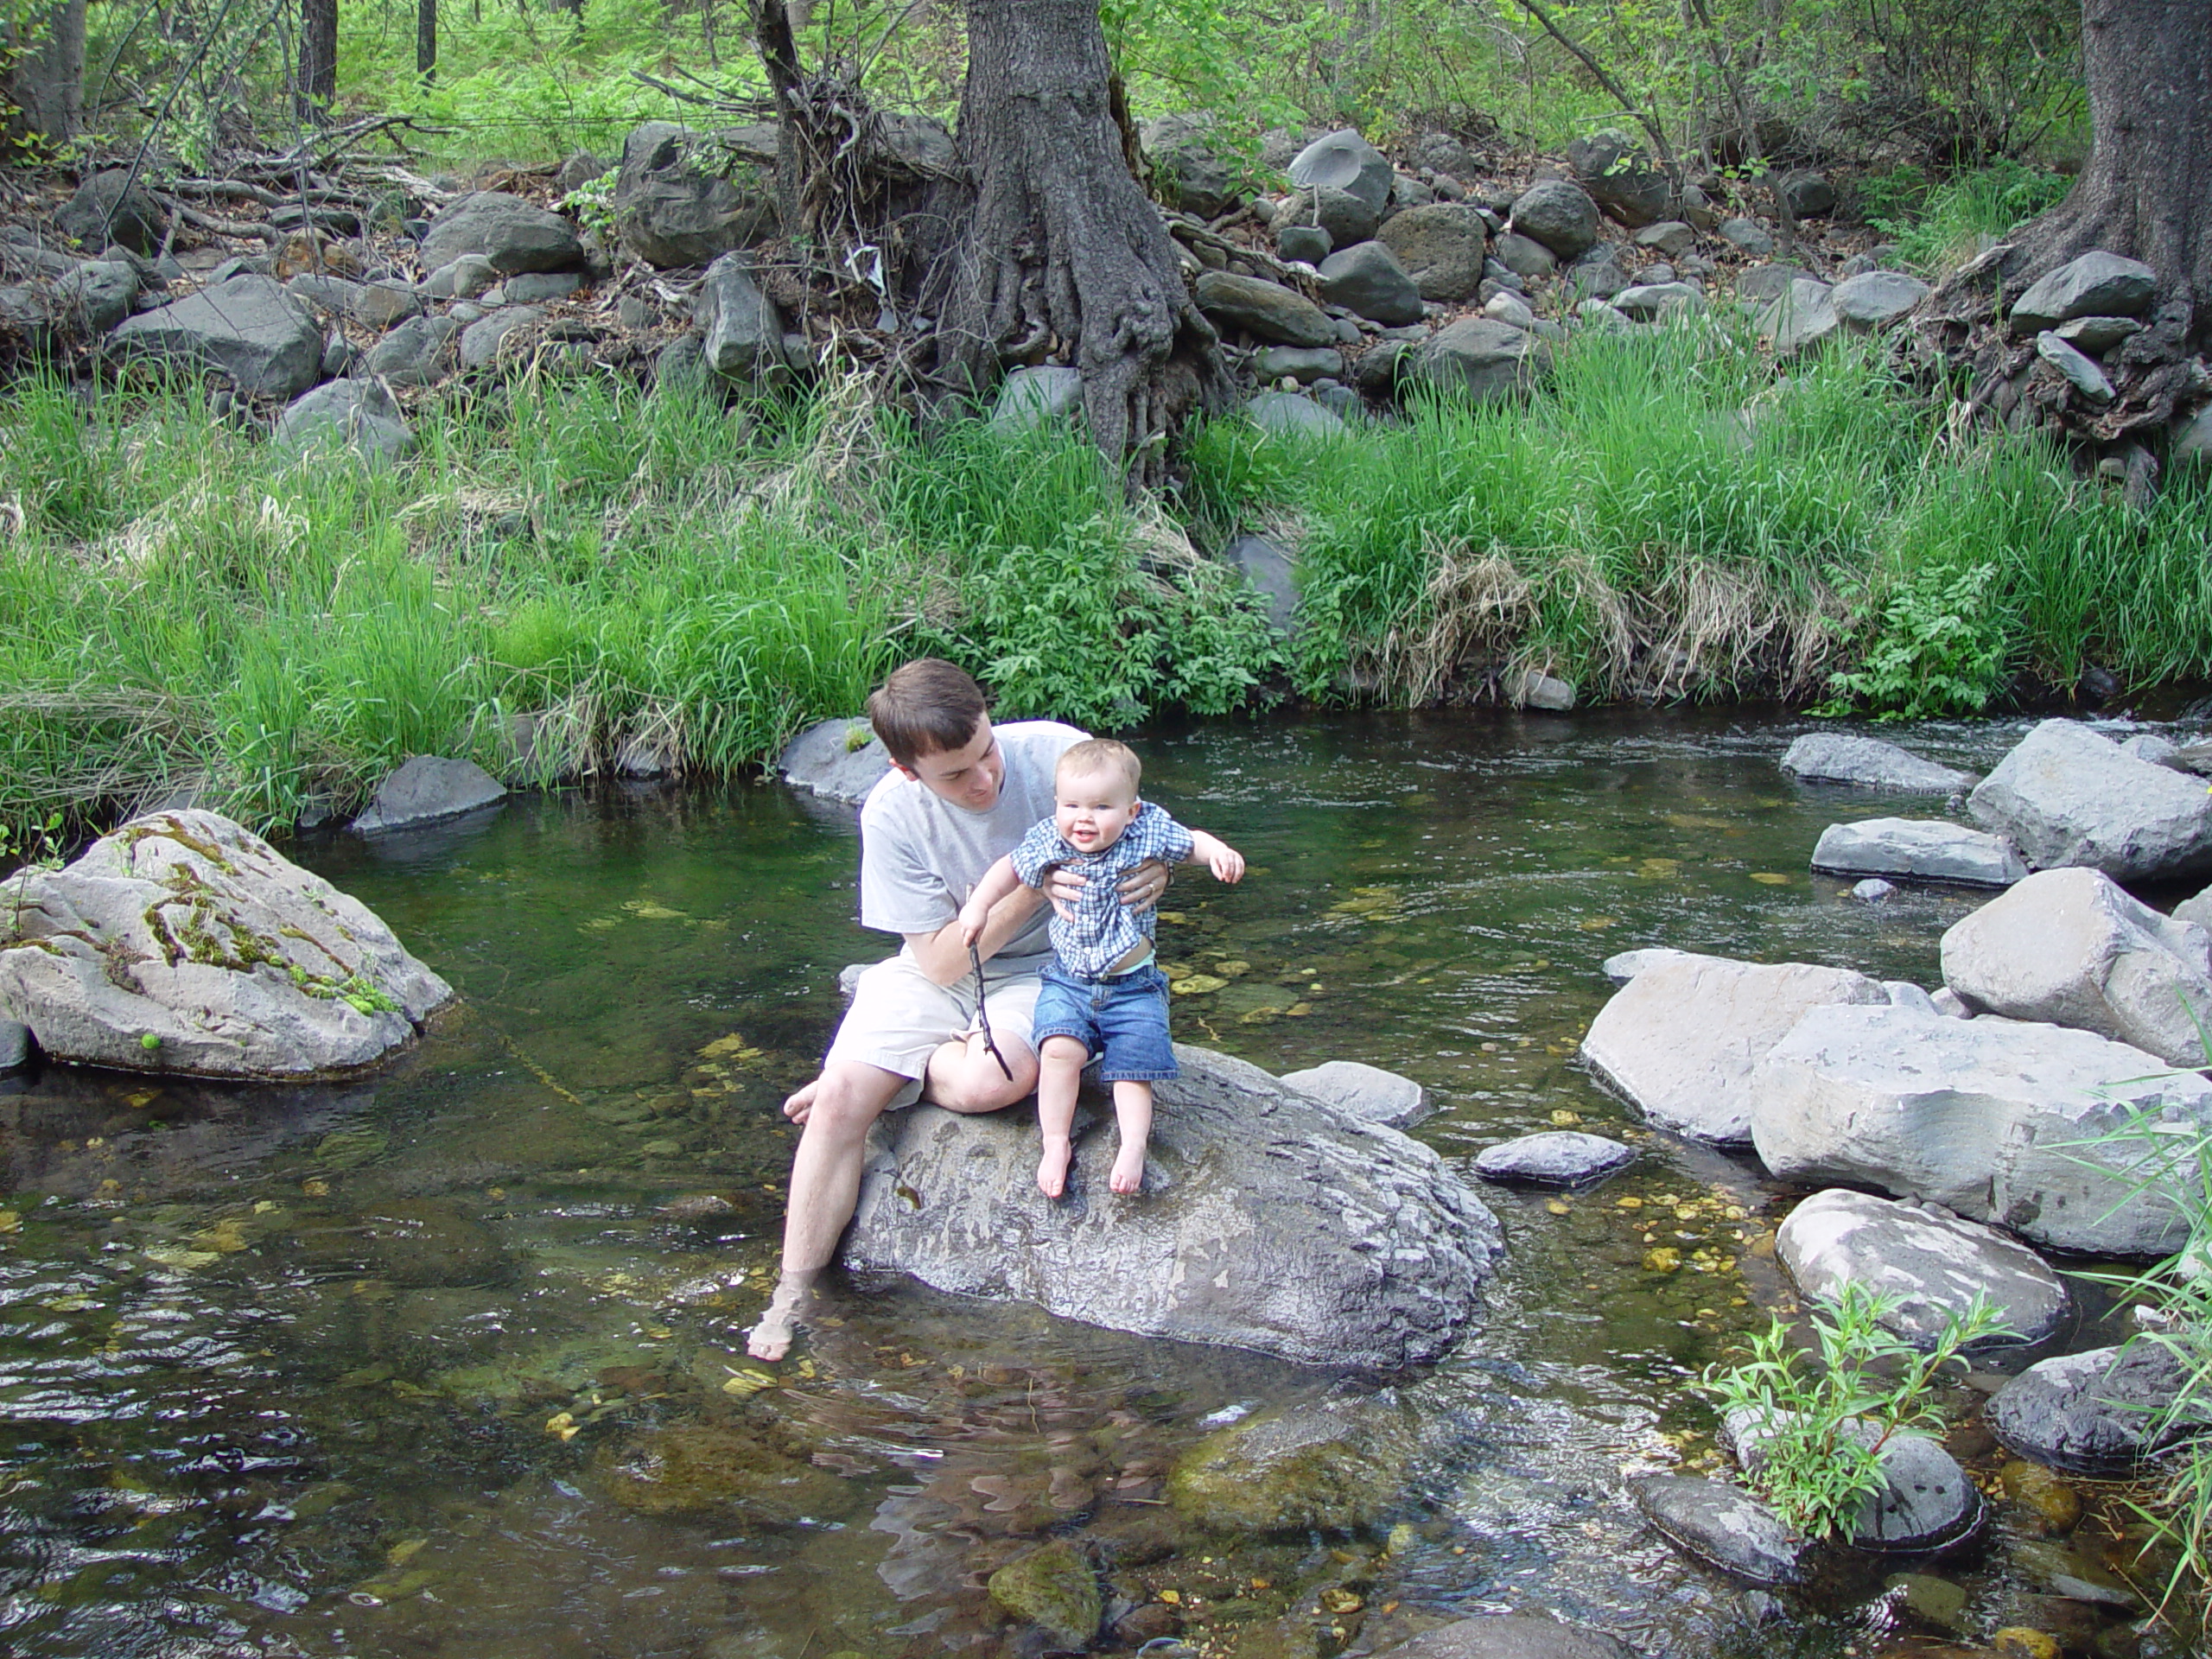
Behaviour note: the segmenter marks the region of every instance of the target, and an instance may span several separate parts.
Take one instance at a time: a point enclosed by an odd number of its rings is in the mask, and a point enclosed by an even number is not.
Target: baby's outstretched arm
[[[988,869],[961,911],[959,921],[963,944],[974,944],[982,932],[993,907],[1022,886],[1009,856],[1003,856]]]
[[[1234,884],[1240,881],[1245,871],[1245,861],[1242,855],[1215,836],[1205,831],[1192,830],[1192,850],[1186,862],[1205,864],[1217,880],[1226,884]]]

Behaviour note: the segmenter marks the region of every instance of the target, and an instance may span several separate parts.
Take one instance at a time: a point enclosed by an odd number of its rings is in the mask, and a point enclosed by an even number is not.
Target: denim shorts
[[[1080,979],[1065,973],[1056,958],[1044,968],[1032,1027],[1032,1043],[1040,1051],[1048,1036],[1067,1036],[1082,1042],[1090,1057],[1102,1060],[1100,1077],[1103,1082],[1165,1080],[1180,1075],[1170,1044],[1167,1008],[1168,981],[1156,965],[1150,963],[1124,975],[1098,979]]]

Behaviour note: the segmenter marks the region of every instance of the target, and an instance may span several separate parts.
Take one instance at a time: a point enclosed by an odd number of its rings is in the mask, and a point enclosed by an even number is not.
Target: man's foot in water
[[[781,1360],[789,1351],[802,1321],[802,1317],[810,1299],[811,1282],[779,1283],[767,1309],[748,1335],[747,1351],[754,1358],[771,1363]]]
[[[1071,1140],[1047,1137],[1045,1141],[1037,1173],[1038,1185],[1041,1192],[1049,1198],[1058,1200],[1065,1192],[1068,1169],[1071,1158]]]

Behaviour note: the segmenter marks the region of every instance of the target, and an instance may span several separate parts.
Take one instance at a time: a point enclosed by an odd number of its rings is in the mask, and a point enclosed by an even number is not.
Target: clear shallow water
[[[1351,1536],[1254,1542],[1183,1534],[1160,1496],[1173,1457],[1233,1414],[1369,1385],[1228,1352],[1146,1342],[902,1286],[841,1287],[832,1323],[764,1389],[741,1344],[772,1273],[791,1143],[776,1104],[810,1070],[836,1014],[836,969],[880,951],[855,925],[850,816],[765,784],[717,792],[523,799],[486,823],[376,845],[309,841],[295,855],[363,899],[461,992],[462,1007],[391,1071],[350,1089],[250,1090],[52,1071],[1,1096],[0,1234],[0,1647],[25,1656],[914,1656],[1006,1646],[982,1580],[1040,1537],[1066,1532],[1095,1548],[1132,1601],[1173,1590],[1193,1640],[1282,1653],[1281,1618],[1363,1651],[1440,1614],[1549,1607],[1668,1655],[1873,1652],[1914,1628],[1883,1604],[1790,1609],[1771,1622],[1657,1542],[1622,1495],[1622,1475],[1708,1457],[1710,1414],[1682,1385],[1782,1299],[1767,1241],[1789,1198],[1742,1162],[1656,1138],[1640,1166],[1592,1194],[1490,1193],[1511,1250],[1482,1328],[1431,1375],[1402,1382],[1428,1446],[1407,1497],[1382,1526]],[[1629,715],[1567,721],[1386,717],[1155,732],[1144,741],[1149,794],[1245,851],[1252,874],[1234,891],[1186,872],[1164,905],[1163,957],[1226,982],[1176,1002],[1179,1033],[1282,1071],[1339,1057],[1406,1071],[1442,1103],[1418,1133],[1450,1160],[1555,1122],[1642,1134],[1572,1063],[1612,952],[1646,944],[1823,963],[1935,984],[1937,937],[1972,899],[1916,893],[1869,908],[1804,869],[1814,839],[1834,818],[1916,810],[1895,799],[1792,785],[1773,763],[1794,728],[1719,718]],[[2021,1622],[2023,1513],[2005,1508],[1982,1558],[1952,1565],[1978,1628]],[[1932,756],[1986,766],[2018,728],[1959,726],[1910,734]],[[1321,1588],[1360,1606],[1312,1618]]]

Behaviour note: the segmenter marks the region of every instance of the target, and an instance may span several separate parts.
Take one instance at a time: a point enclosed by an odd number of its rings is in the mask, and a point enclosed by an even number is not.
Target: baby
[[[1041,1066],[1038,1093],[1043,1151],[1036,1179],[1044,1195],[1058,1199],[1065,1190],[1079,1075],[1090,1057],[1103,1053],[1102,1077],[1112,1084],[1121,1144],[1109,1180],[1114,1193],[1139,1192],[1152,1120],[1153,1081],[1178,1076],[1168,1035],[1167,981],[1154,962],[1154,912],[1128,909],[1116,890],[1122,875],[1142,861],[1204,862],[1223,883],[1237,883],[1245,870],[1242,855],[1210,834],[1185,828],[1160,809],[1137,798],[1141,765],[1132,749],[1112,740],[1086,740],[1066,749],[1057,764],[1055,817],[1035,825],[1014,851],[989,869],[961,912],[962,932],[970,944],[980,935],[992,906],[1022,885],[1040,888],[1056,868],[1085,878],[1080,895],[1049,925],[1055,957],[1045,969],[1033,1027]]]

